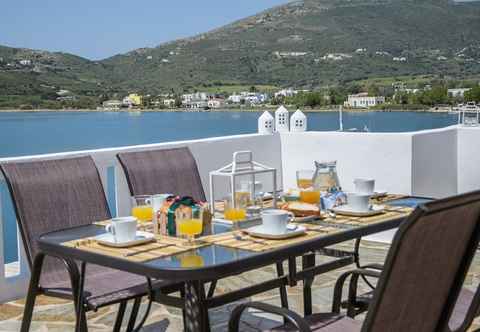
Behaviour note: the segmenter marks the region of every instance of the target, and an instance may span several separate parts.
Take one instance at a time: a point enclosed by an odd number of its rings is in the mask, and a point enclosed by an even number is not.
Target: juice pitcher
[[[337,173],[337,169],[336,167],[337,161],[321,162],[315,161],[316,168],[313,179],[313,186],[315,190],[323,192],[330,192],[340,190],[340,185]]]

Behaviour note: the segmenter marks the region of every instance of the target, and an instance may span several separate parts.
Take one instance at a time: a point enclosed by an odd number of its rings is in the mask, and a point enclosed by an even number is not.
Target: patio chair
[[[125,172],[131,195],[148,195],[164,193],[169,193],[192,197],[199,201],[205,201],[205,195],[198,170],[196,162],[188,147],[120,153],[117,156]]]
[[[335,306],[339,308],[341,306],[347,309],[347,316],[352,318],[367,311],[370,304],[373,298],[374,288],[370,291],[358,294],[359,281],[365,278],[379,278],[384,265],[378,264],[370,264],[358,269],[356,269],[343,273],[338,279],[335,286],[334,299]],[[480,284],[475,291],[463,287],[460,292],[451,317],[449,321],[449,330],[455,332],[466,331],[476,317],[480,317]],[[348,290],[348,295],[346,300],[341,302],[341,296],[342,290],[346,281],[350,276],[350,280]],[[369,281],[369,286],[372,284]]]
[[[480,236],[480,191],[457,196],[420,205],[401,226],[395,236],[375,291],[371,305],[363,323],[346,316],[341,316],[335,305],[331,313],[314,314],[303,318],[292,312],[262,303],[249,303],[239,306],[233,311],[229,324],[229,332],[238,331],[242,312],[249,307],[283,316],[289,320],[289,324],[272,329],[272,331],[295,331],[308,332],[312,331],[339,332],[359,331],[366,332],[402,332],[406,331],[425,332],[444,331],[448,329],[448,324],[463,282],[478,245]]]
[[[0,164],[13,200],[19,227],[32,274],[29,289],[30,295],[25,306],[21,331],[29,331],[36,296],[41,294],[66,299],[74,300],[76,306],[77,322],[85,332],[87,328],[85,312],[114,304],[120,304],[113,331],[119,331],[128,300],[135,299],[134,305],[128,325],[129,330],[133,329],[141,297],[147,295],[146,278],[141,276],[93,265],[86,266],[85,285],[82,304],[78,306],[76,302],[79,279],[79,267],[76,262],[61,259],[45,255],[39,251],[37,240],[44,233],[91,224],[95,221],[105,220],[111,217],[99,174],[91,157],[80,157],[67,159],[11,163]],[[163,282],[155,281],[153,288],[163,286]],[[35,278],[34,270],[40,272],[39,278]]]

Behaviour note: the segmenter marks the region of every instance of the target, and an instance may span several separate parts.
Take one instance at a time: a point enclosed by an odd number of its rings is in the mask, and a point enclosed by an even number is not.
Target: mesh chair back
[[[382,276],[375,291],[373,302],[361,331],[385,332],[407,331],[426,332],[440,331],[447,323],[461,286],[478,244],[480,212],[480,192],[475,192],[425,204],[417,208],[408,220],[399,229],[389,252]]]
[[[205,195],[195,159],[187,147],[179,148],[121,153],[117,155],[126,175],[131,195],[148,195],[164,193],[168,193],[176,195],[190,196],[197,200],[205,201]]]
[[[98,171],[91,157],[79,157],[77,158],[28,162],[8,163],[0,165],[8,185],[10,193],[13,199],[20,230],[30,263],[38,252],[38,239],[42,234],[72,227],[90,224],[95,221],[110,219],[110,213]],[[42,278],[58,279],[64,277],[65,267],[58,259],[47,258],[42,269]],[[63,272],[61,277],[56,274]]]

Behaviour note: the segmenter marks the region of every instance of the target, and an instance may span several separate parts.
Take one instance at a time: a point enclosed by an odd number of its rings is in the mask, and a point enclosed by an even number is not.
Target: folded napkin
[[[340,191],[332,191],[334,192],[322,193],[321,196],[321,209],[324,210],[329,210],[335,207],[346,203],[346,195],[344,192]]]

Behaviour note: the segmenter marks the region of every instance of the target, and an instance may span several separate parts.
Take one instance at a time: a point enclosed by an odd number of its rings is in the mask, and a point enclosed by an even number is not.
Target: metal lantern
[[[250,184],[249,189],[251,198],[255,196],[255,190],[256,176],[260,174],[271,174],[273,187],[273,206],[276,206],[277,181],[276,176],[277,172],[275,168],[269,167],[253,161],[253,155],[251,151],[239,151],[234,153],[232,163],[231,163],[217,170],[210,172],[210,204],[213,215],[216,211],[215,206],[216,196],[214,179],[218,177],[229,178],[230,188],[229,199],[233,208],[236,208],[236,193],[238,180],[242,178],[247,178]]]

